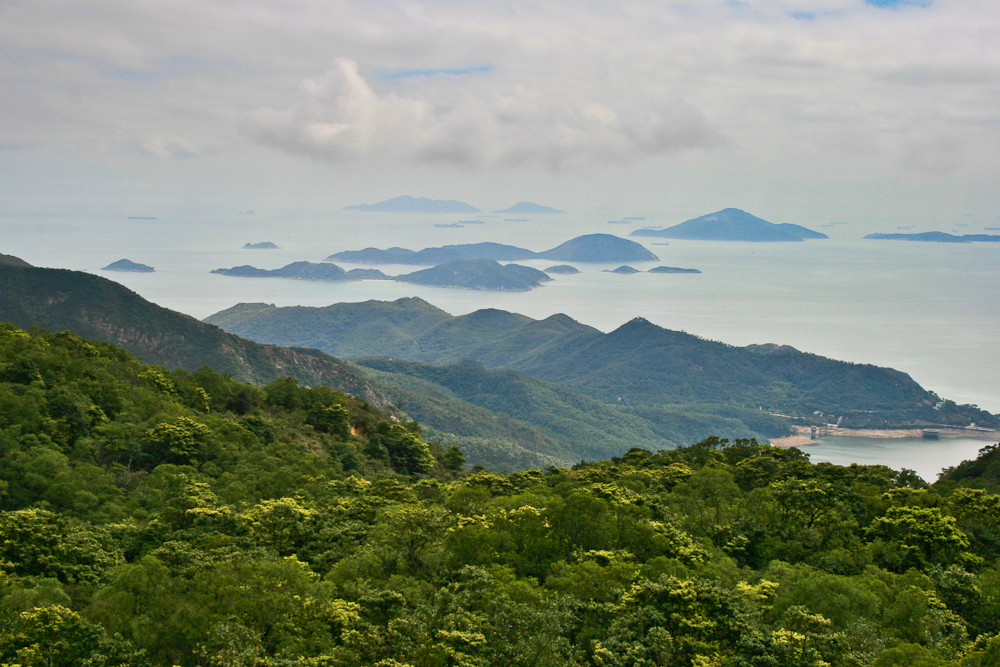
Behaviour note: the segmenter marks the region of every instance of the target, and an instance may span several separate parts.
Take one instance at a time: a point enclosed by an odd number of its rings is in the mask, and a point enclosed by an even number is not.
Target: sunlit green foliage
[[[2,327],[0,342],[0,664],[217,667],[477,666],[805,666],[930,665],[958,667],[997,665],[1000,654],[1000,496],[975,487],[975,475],[931,487],[914,475],[878,466],[812,465],[801,451],[714,438],[666,452],[635,449],[611,460],[507,474],[484,470],[464,471],[462,450],[425,441],[419,423],[397,420],[350,396],[284,379],[257,388],[205,369],[189,373],[141,365],[120,349],[72,336]]]

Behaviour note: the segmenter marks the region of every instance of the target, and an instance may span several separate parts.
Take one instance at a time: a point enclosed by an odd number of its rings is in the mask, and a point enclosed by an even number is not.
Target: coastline
[[[923,429],[849,429],[833,427],[827,427],[825,435],[833,435],[843,437],[851,437],[885,439],[923,438]],[[985,429],[951,428],[937,428],[940,439],[953,439],[957,438],[972,439],[994,442],[1000,442],[1000,431]],[[821,441],[810,439],[811,428],[806,426],[793,426],[794,435],[770,439],[770,445],[784,447],[799,447],[817,444]]]

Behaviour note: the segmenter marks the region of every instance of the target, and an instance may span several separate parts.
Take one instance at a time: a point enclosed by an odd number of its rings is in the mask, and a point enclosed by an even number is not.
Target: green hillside
[[[639,317],[607,335],[560,314],[539,321],[493,308],[454,318],[416,298],[387,303],[336,304],[325,308],[280,308],[241,304],[206,319],[226,329],[253,339],[286,344],[309,345],[340,356],[383,356],[443,365],[472,359],[488,367],[515,370],[581,391],[608,403],[634,407],[709,410],[735,409],[786,414],[809,420],[815,411],[843,418],[842,427],[939,424],[965,426],[970,423],[998,427],[999,418],[973,406],[958,406],[924,389],[904,373],[892,369],[838,361],[784,347],[754,346],[740,348],[659,327]],[[369,334],[375,330],[388,332],[384,340]]]
[[[282,378],[259,388],[206,368],[190,373],[141,364],[126,351],[103,342],[0,324],[0,664],[24,667],[622,667],[662,665],[677,667],[989,667],[1000,659],[999,496],[981,490],[977,472],[930,486],[911,472],[872,466],[813,465],[802,451],[713,438],[671,451],[632,450],[610,460],[508,474],[464,470],[462,451],[428,443],[423,429],[339,392]],[[988,465],[996,446],[971,464]]]
[[[11,322],[23,328],[38,326],[51,331],[73,331],[82,336],[123,346],[143,361],[172,369],[179,368],[191,371],[207,366],[246,382],[264,384],[289,375],[306,385],[330,385],[379,405],[388,405],[376,389],[350,366],[314,349],[293,349],[255,343],[190,317],[153,304],[119,284],[95,275],[59,269],[27,268],[0,264],[0,322]]]
[[[515,410],[499,408],[491,401],[470,402],[445,387],[407,375],[382,372],[346,363],[313,349],[258,344],[151,303],[118,284],[91,274],[48,269],[0,270],[0,321],[7,320],[25,328],[36,326],[55,331],[74,331],[123,346],[144,361],[193,372],[204,367],[218,368],[236,378],[262,385],[288,375],[308,386],[322,385],[363,398],[374,405],[424,421],[430,438],[446,447],[456,445],[468,452],[469,462],[500,470],[569,464],[583,459],[617,455],[636,445],[677,444],[698,440],[698,433],[682,430],[685,440],[650,439],[648,426],[631,431],[615,427],[616,418],[570,437],[552,426],[566,420],[561,403],[548,414],[536,410],[526,419],[510,416]],[[392,344],[412,339],[415,332],[451,317],[416,299],[410,306],[373,302],[343,309],[340,314],[355,334]],[[728,422],[716,420],[711,431],[733,437],[751,434],[745,428],[733,429]],[[382,313],[382,318],[368,320],[372,307]],[[399,326],[395,331],[385,323],[398,317]],[[533,392],[541,393],[539,381],[533,381]],[[469,319],[484,325],[482,315]],[[258,304],[261,311],[274,308]]]

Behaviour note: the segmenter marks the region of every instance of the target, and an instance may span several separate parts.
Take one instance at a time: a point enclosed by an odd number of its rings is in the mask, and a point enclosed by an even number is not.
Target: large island
[[[643,228],[632,232],[629,236],[693,240],[768,242],[799,242],[809,239],[827,239],[827,235],[814,231],[799,225],[788,223],[775,224],[759,218],[739,209],[728,208],[717,212],[691,219],[674,226],[660,230]]]

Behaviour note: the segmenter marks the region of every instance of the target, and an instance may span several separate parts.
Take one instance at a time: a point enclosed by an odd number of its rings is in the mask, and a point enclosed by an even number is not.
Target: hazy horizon
[[[190,1],[139,4],[117,1],[101,3],[8,3],[0,7],[0,213],[5,221],[83,215],[237,214],[250,209],[275,215],[320,214],[403,195],[466,201],[483,210],[498,210],[525,199],[580,215],[609,206],[678,222],[726,207],[740,208],[773,222],[815,224],[849,220],[868,233],[905,224],[995,226],[1000,215],[996,183],[1000,174],[1000,18],[986,0],[779,0],[593,3],[431,2],[410,3]]]

